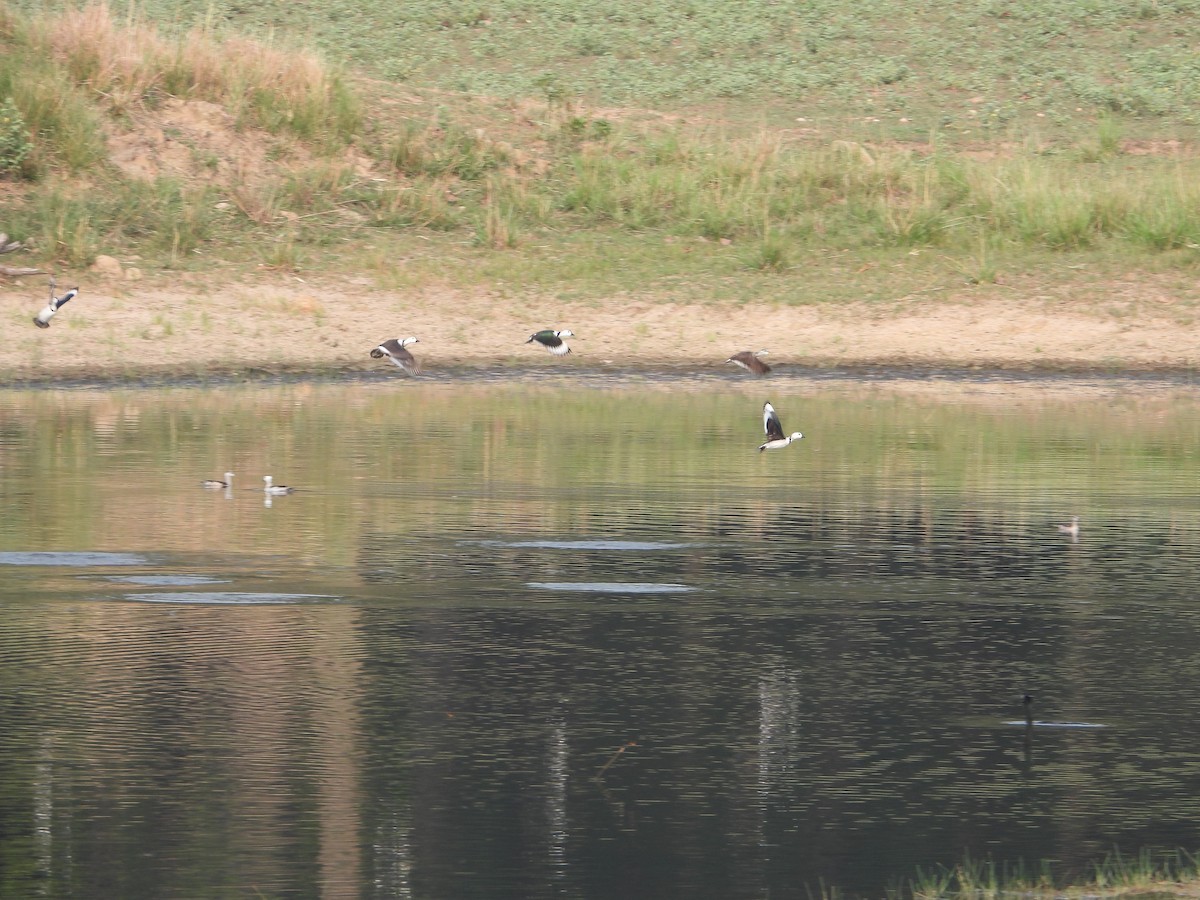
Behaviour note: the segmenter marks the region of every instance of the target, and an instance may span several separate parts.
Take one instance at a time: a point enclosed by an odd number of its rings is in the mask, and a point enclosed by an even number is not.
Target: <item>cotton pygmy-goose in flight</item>
[[[390,361],[411,375],[419,375],[421,371],[420,365],[410,352],[406,349],[407,345],[419,342],[416,337],[408,337],[401,339],[389,339],[370,351],[370,357],[378,359],[386,356]]]
[[[272,475],[263,475],[264,485],[264,492],[268,495],[284,495],[294,492],[294,488],[283,485],[274,485]]]
[[[785,436],[778,416],[771,403],[767,401],[763,408],[763,414],[764,428],[767,440],[759,447],[759,451],[781,449],[788,446],[792,442],[803,438],[803,433],[795,432],[790,435]]]
[[[224,475],[224,481],[218,480],[208,480],[202,481],[202,486],[206,489],[210,489],[214,490],[227,488],[231,487],[232,482],[235,474],[227,471]]]
[[[726,360],[727,363],[732,363],[755,375],[765,375],[771,371],[771,367],[759,358],[768,353],[766,349],[755,351],[742,351],[735,354]]]
[[[48,328],[52,318],[60,308],[76,296],[79,291],[78,287],[72,288],[60,297],[55,298],[53,292],[55,286],[51,283],[50,299],[47,305],[33,318],[33,322],[40,328]]]
[[[557,356],[568,355],[571,351],[562,339],[575,336],[570,330],[556,330],[546,329],[532,334],[525,343],[538,342],[551,353]]]

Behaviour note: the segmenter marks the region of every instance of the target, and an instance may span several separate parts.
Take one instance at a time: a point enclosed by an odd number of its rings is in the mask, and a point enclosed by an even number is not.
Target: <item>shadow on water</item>
[[[418,381],[62,392],[10,392],[0,412],[0,717],[0,855],[5,896],[452,896],[803,897],[830,884],[850,895],[879,896],[918,871],[972,857],[1053,862],[1060,872],[1079,872],[1112,847],[1196,846],[1200,705],[1185,674],[1200,667],[1194,576],[1200,555],[1200,507],[1192,489],[1200,418],[1192,389],[1180,385],[971,382],[921,388],[885,381],[662,379],[559,382]],[[758,454],[764,393],[807,437],[780,453]],[[297,494],[264,499],[261,474],[298,487]],[[232,489],[206,492],[200,480],[238,473]],[[1036,694],[1037,714],[1022,718],[1024,693]],[[1078,514],[1078,536],[1056,530]]]

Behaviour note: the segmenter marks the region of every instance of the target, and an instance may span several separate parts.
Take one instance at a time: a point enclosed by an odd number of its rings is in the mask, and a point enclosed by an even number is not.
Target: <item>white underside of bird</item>
[[[783,449],[788,446],[794,441],[802,439],[804,435],[800,432],[794,432],[789,435],[784,434],[779,418],[771,403],[764,403],[763,412],[764,430],[768,440],[758,447],[759,451]]]
[[[553,355],[561,356],[571,353],[570,347],[562,339],[575,336],[570,330],[555,330],[547,329],[531,334],[525,343],[537,342]]]
[[[283,495],[292,493],[294,489],[288,486],[282,485],[274,485],[272,476],[268,475],[263,475],[264,485],[264,492],[269,495]]]
[[[60,297],[56,298],[52,296],[50,301],[33,319],[34,323],[40,328],[49,328],[50,321],[60,308],[72,299],[78,294],[79,289],[77,287],[71,289]]]
[[[388,339],[369,352],[372,358],[387,357],[391,362],[411,375],[418,375],[422,372],[419,363],[406,348],[409,345],[419,342],[416,337],[409,337],[402,339]]]

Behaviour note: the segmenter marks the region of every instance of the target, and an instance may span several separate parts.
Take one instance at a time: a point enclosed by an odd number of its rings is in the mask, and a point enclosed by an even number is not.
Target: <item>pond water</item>
[[[1077,873],[1108,851],[1200,846],[1200,602],[1199,391],[1187,384],[1126,381],[780,378],[582,375],[3,392],[0,410],[0,889],[2,897],[697,897],[882,896],[926,869],[980,857]],[[762,402],[768,398],[802,442],[760,455]],[[297,488],[289,496],[264,496],[262,475]],[[1033,694],[1035,727],[1025,728],[1022,694]],[[228,491],[199,485],[234,471]],[[1078,538],[1057,530],[1078,514]]]

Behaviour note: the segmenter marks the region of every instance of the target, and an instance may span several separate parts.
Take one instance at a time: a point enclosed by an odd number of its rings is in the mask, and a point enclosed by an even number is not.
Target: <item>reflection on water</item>
[[[1193,486],[1200,417],[1190,388],[1116,383],[1080,391],[1051,380],[1026,388],[956,382],[918,390],[903,381],[632,379],[428,382],[7,393],[0,415],[0,809],[4,896],[639,897],[806,897],[823,885],[875,898],[917,872],[970,855],[1076,871],[1111,848],[1196,846],[1200,764],[1200,701],[1190,687],[1200,667],[1195,575],[1200,557],[1200,507]],[[757,454],[766,388],[807,437],[787,454]],[[304,490],[267,504],[257,480],[266,472]],[[233,470],[250,487],[206,492],[200,481]],[[1034,727],[1020,718],[1024,692],[1038,696]],[[1056,529],[1078,514],[1078,536]]]
[[[547,590],[610,593],[632,593],[636,594],[657,593],[684,593],[694,590],[686,585],[666,583],[601,582],[528,582],[529,587]]]

